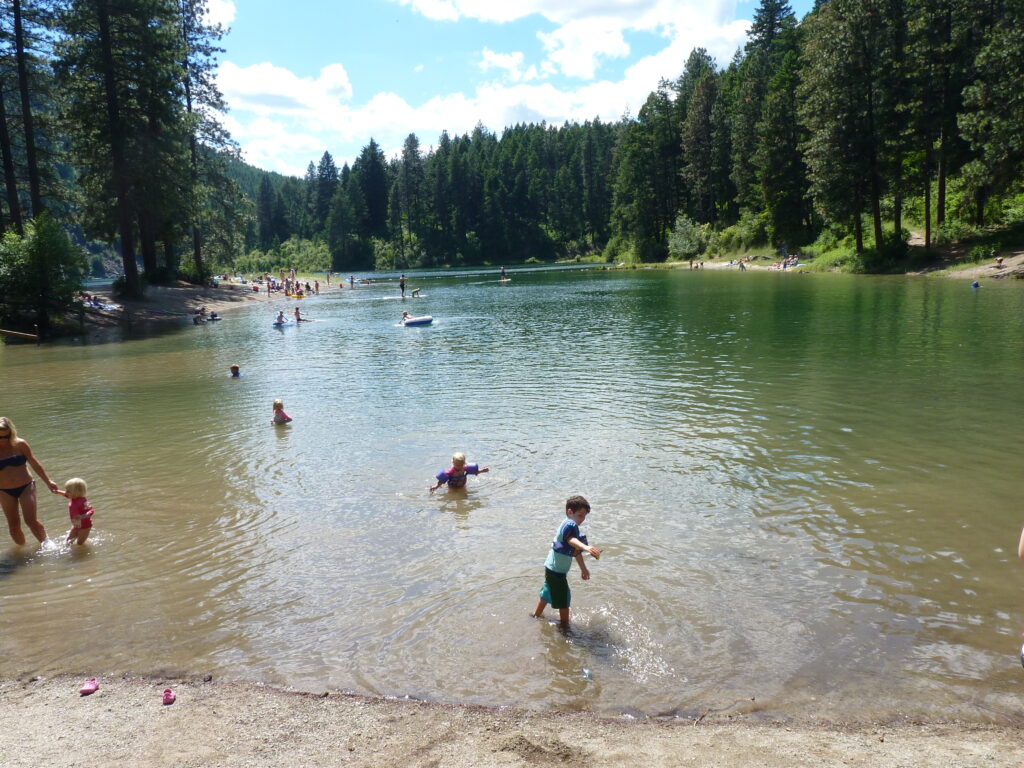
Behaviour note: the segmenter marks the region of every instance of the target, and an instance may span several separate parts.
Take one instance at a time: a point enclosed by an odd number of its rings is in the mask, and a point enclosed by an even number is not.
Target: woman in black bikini
[[[12,539],[19,545],[25,545],[25,537],[21,527],[21,517],[40,543],[46,539],[45,527],[38,520],[36,514],[36,494],[35,483],[28,470],[27,463],[53,492],[58,491],[58,485],[49,478],[44,468],[33,455],[28,443],[17,437],[15,425],[6,417],[0,417],[0,504],[6,517]],[[19,516],[19,502],[21,511]]]

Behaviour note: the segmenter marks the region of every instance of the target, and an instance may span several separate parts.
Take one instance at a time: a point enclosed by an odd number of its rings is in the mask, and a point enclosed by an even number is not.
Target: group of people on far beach
[[[64,490],[60,490],[58,484],[50,479],[43,466],[34,455],[27,441],[18,437],[14,423],[8,417],[0,417],[0,504],[6,518],[10,536],[19,547],[27,542],[21,527],[22,518],[33,535],[41,543],[47,539],[45,527],[37,518],[36,482],[29,473],[29,466],[48,487],[52,493],[64,496],[69,500],[69,514],[71,525],[65,542],[81,545],[88,539],[92,526],[93,509],[86,498],[87,488],[85,481],[80,478],[72,478],[65,483]]]

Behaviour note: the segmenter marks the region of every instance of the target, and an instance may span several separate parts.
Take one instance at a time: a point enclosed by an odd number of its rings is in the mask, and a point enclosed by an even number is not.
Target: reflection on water
[[[403,303],[388,281],[308,298],[302,310],[319,322],[277,330],[270,325],[277,303],[234,311],[223,322],[109,343],[0,349],[8,414],[56,480],[84,476],[96,511],[94,534],[83,549],[65,547],[66,501],[41,497],[41,516],[57,543],[45,548],[0,547],[0,675],[177,670],[290,685],[491,704],[691,716],[756,697],[746,711],[842,717],[1000,718],[1020,695],[1021,568],[1016,561],[1024,339],[1021,286],[1000,283],[978,293],[955,281],[711,273],[535,273],[500,285],[484,275],[417,277],[426,295],[414,308],[437,318],[433,327],[397,327]],[[567,630],[530,616],[543,577],[542,564],[566,497],[576,492],[590,499],[589,536],[605,553],[586,583],[572,573],[573,625]],[[426,492],[455,449],[492,468],[461,492]],[[286,429],[269,426],[275,397],[295,420]],[[240,364],[243,378],[228,377],[230,363]]]

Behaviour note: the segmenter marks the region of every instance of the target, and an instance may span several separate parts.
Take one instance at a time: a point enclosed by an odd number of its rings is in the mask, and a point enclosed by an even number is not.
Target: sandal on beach
[[[89,695],[97,691],[99,687],[98,679],[94,677],[87,679],[80,689],[80,695],[84,696]]]
[[[174,703],[176,699],[176,695],[172,689],[166,688],[163,693],[162,701],[163,705],[169,705]]]

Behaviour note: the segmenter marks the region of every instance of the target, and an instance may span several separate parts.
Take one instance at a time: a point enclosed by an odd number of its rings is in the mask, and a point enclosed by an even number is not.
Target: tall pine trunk
[[[25,148],[29,179],[30,199],[33,217],[40,215],[44,211],[41,195],[40,180],[36,156],[36,151],[26,59],[25,43],[20,0],[12,0],[15,37],[15,50],[25,138]]]
[[[200,229],[197,223],[198,212],[193,204],[190,225],[192,236],[192,246],[194,267],[201,282],[205,282],[206,276],[202,253],[202,239]],[[189,60],[188,37],[185,30],[185,17],[186,9],[182,5],[182,35],[186,49],[183,65],[184,76],[183,81],[186,99],[186,109],[188,116],[192,117],[193,111],[191,88],[191,72],[189,66]],[[191,181],[193,193],[198,189],[199,179],[199,174],[197,140],[194,127],[189,138],[191,171]]]
[[[98,0],[96,8],[101,47],[101,66],[104,85],[112,166],[113,170],[116,206],[125,281],[125,293],[131,297],[141,296],[139,277],[133,246],[133,232],[125,155],[125,139],[116,89],[115,68],[110,27],[108,0]]]
[[[157,267],[157,258],[156,235],[151,221],[152,217],[148,212],[140,212],[138,218],[139,242],[144,272],[150,275],[155,274]]]
[[[177,259],[174,242],[169,238],[165,238],[163,242],[164,260],[164,264],[169,274],[174,274],[178,268]]]
[[[932,150],[930,146],[926,151],[923,173],[924,177],[924,207],[925,229],[925,248],[931,247],[932,238],[931,221],[931,182]]]
[[[2,155],[7,202],[10,219],[15,231],[20,235],[24,234],[23,224],[14,166],[11,143],[8,128],[5,104],[5,93],[1,79],[0,82],[0,151]]]
[[[943,226],[945,217],[946,185],[946,134],[945,127],[942,127],[940,135],[940,141],[938,161],[937,197],[936,202],[936,226],[939,230]]]

